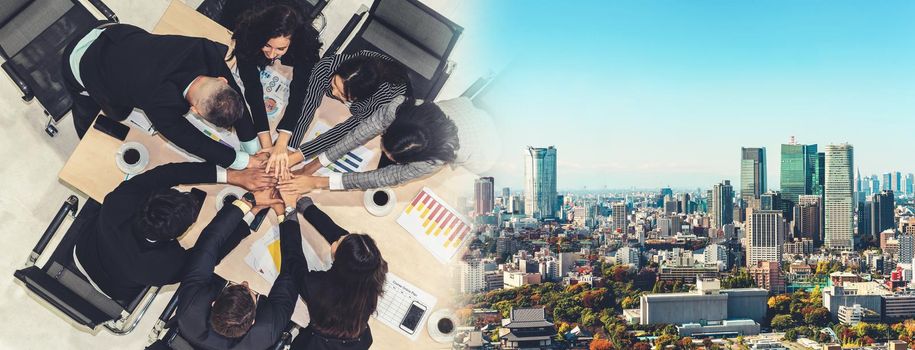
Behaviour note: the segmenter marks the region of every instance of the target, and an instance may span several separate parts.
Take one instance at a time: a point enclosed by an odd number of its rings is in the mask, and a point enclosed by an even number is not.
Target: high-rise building
[[[524,192],[525,200],[525,214],[536,219],[549,219],[554,218],[556,211],[556,198],[557,194],[556,185],[556,176],[557,172],[556,165],[556,148],[551,146],[547,148],[542,148],[528,147],[525,154],[525,188]]]
[[[816,153],[816,159],[811,159],[811,163],[814,170],[814,176],[813,174],[814,184],[812,194],[823,196],[825,193],[825,152]]]
[[[780,173],[781,191],[783,198],[796,204],[800,195],[816,194],[817,188],[821,183],[818,178],[818,157],[816,144],[808,145],[790,143],[792,144],[781,144],[781,164]]]
[[[618,202],[612,204],[611,210],[613,229],[619,232],[624,233],[628,232],[628,210],[625,202]]]
[[[481,177],[476,180],[474,186],[474,193],[475,207],[474,214],[477,216],[488,215],[492,214],[494,205],[494,177]]]
[[[758,261],[771,261],[780,262],[782,257],[782,246],[785,240],[785,223],[781,210],[757,210],[750,208],[747,213],[747,219],[746,223],[747,231],[747,252],[746,267],[756,266]]]
[[[734,192],[729,180],[723,180],[721,183],[715,184],[710,192],[709,199],[710,200],[709,207],[710,227],[715,230],[723,228],[724,225],[733,223],[733,215],[734,209],[733,204]]]
[[[817,195],[801,195],[798,200],[798,204],[794,209],[795,214],[794,219],[794,233],[795,238],[807,238],[813,241],[815,246],[822,245],[822,217],[821,212],[822,208],[821,197]]]
[[[893,179],[892,173],[884,173],[883,176],[882,185],[881,190],[892,190],[893,186],[893,182],[892,177]]]
[[[896,238],[898,242],[898,263],[912,263],[912,260],[915,255],[915,235],[907,234],[899,234]]]
[[[761,195],[767,191],[766,173],[766,152],[764,147],[762,148],[741,148],[740,193],[741,201],[745,209],[757,200]]]
[[[894,193],[901,193],[902,191],[902,176],[901,172],[898,172],[898,171],[893,173],[892,180],[892,191],[894,191]]]
[[[869,219],[870,227],[869,233],[875,237],[885,230],[895,226],[894,220],[895,200],[893,191],[882,191],[871,196]]]
[[[870,188],[869,190],[870,194],[877,193],[881,190],[881,186],[879,177],[876,175],[872,175],[871,178]]]
[[[830,145],[826,146],[825,163],[825,199],[824,203],[825,219],[824,235],[825,246],[830,249],[853,250],[854,217],[853,182],[853,168],[854,164],[853,151],[853,146],[846,144]]]
[[[480,258],[476,256],[473,256],[461,261],[460,284],[461,292],[465,294],[471,294],[482,290],[485,288],[484,281],[484,273],[483,264]]]
[[[630,247],[626,246],[618,249],[616,253],[616,263],[623,265],[630,265],[636,268],[640,268],[640,249],[637,247]]]
[[[678,196],[678,208],[680,213],[691,214],[693,210],[692,207],[692,203],[690,199],[690,193],[683,193]]]
[[[915,193],[915,174],[909,173],[905,176],[904,189],[904,194],[909,197],[912,197]]]

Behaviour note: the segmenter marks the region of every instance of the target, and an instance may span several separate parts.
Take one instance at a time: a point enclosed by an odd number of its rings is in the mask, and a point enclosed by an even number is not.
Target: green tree
[[[828,310],[824,307],[819,307],[814,309],[810,312],[804,315],[804,322],[809,325],[820,327],[825,327],[830,322],[831,316]]]
[[[770,323],[773,328],[780,331],[788,329],[794,326],[794,320],[788,315],[780,314],[773,317],[771,323]]]

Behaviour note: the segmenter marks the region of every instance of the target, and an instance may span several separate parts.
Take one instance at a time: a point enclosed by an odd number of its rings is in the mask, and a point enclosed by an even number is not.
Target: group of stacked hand
[[[278,216],[284,213],[284,204],[293,205],[299,197],[314,190],[321,177],[311,175],[321,167],[318,161],[310,162],[297,171],[290,171],[287,156],[277,156],[271,153],[271,148],[265,148],[250,157],[246,169],[240,170],[227,170],[227,183],[244,188],[252,192],[255,196],[257,207],[261,209],[269,207],[274,209]]]

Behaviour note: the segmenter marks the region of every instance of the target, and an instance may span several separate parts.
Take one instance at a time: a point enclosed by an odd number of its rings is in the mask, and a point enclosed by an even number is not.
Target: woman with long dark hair
[[[368,349],[373,342],[367,321],[377,308],[378,299],[382,294],[388,268],[374,240],[366,234],[351,234],[337,225],[324,213],[314,205],[309,197],[303,197],[297,201],[297,211],[331,244],[332,266],[328,271],[309,271],[303,254],[298,253],[289,260],[284,257],[284,263],[289,262],[298,283],[300,295],[307,306],[310,319],[309,325],[300,331],[290,349],[345,349],[349,350]],[[301,246],[301,234],[292,234],[281,239],[292,239],[293,246]],[[297,197],[281,192],[284,202],[291,203]],[[289,213],[287,219],[294,218],[295,213]],[[298,223],[293,227],[298,230]]]
[[[374,112],[398,96],[411,94],[407,70],[403,65],[384,55],[370,51],[364,50],[355,53],[338,54],[323,58],[315,65],[309,78],[304,107],[299,115],[286,114],[277,126],[278,137],[274,146],[270,151],[267,169],[284,178],[290,178],[289,167],[317,155],[338,142],[348,133],[362,123]],[[348,105],[352,116],[322,133],[316,138],[299,145],[314,117],[316,111],[325,95]]]
[[[434,173],[446,165],[461,166],[474,173],[481,174],[490,168],[499,157],[498,136],[488,113],[475,107],[469,99],[463,97],[436,102],[420,101],[400,96],[375,112],[365,121],[324,152],[293,174],[293,178],[280,180],[279,189],[298,194],[304,194],[316,189],[345,190],[380,188],[399,185]],[[327,176],[313,176],[314,172],[342,157],[348,152],[381,135],[381,154],[378,169],[362,172],[333,173]]]
[[[261,148],[270,148],[272,143],[260,74],[264,69],[278,61],[287,66],[293,67],[293,75],[289,88],[290,94],[283,118],[287,115],[298,117],[301,113],[306,94],[307,83],[310,72],[319,58],[320,43],[318,33],[306,19],[297,5],[284,1],[273,0],[262,6],[254,7],[239,15],[232,39],[236,42],[230,58],[236,58],[239,74],[244,86],[244,95],[247,103],[250,107],[253,121]]]

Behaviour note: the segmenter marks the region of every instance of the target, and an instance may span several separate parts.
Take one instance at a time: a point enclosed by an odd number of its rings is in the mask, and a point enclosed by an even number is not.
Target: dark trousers
[[[368,327],[358,338],[346,340],[325,337],[313,330],[313,327],[307,327],[300,331],[298,335],[291,344],[290,349],[293,350],[356,350],[369,349],[374,340]]]

